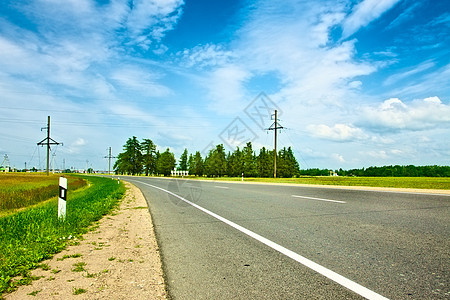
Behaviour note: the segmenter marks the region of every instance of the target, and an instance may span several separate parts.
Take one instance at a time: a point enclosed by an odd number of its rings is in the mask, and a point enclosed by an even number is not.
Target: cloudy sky
[[[389,164],[450,165],[450,2],[433,0],[287,0],[283,1],[195,0],[65,0],[36,0],[18,1],[0,0],[0,158],[7,154],[12,167],[45,167],[45,148],[36,146],[46,135],[47,116],[51,116],[51,137],[64,145],[53,147],[55,167],[108,169],[107,150],[112,147],[112,155],[117,155],[129,137],[151,138],[163,152],[168,146],[178,157],[185,147],[190,152],[200,151],[204,154],[214,145],[221,143],[229,150],[251,141],[256,149],[273,147],[273,131],[265,130],[272,125],[271,115],[277,108],[282,129],[279,135],[278,147],[292,146],[302,168],[355,168]]]

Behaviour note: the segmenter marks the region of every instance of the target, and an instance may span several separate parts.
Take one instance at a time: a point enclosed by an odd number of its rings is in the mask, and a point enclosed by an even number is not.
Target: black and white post
[[[66,210],[67,190],[67,178],[63,177],[60,177],[59,182],[59,189],[58,208],[58,219],[63,220],[65,219],[66,215]]]

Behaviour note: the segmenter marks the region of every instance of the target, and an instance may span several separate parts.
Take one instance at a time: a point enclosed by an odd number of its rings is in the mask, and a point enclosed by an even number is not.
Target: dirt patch
[[[43,267],[32,271],[33,275],[43,277],[29,285],[21,287],[13,293],[4,295],[5,299],[129,299],[166,299],[166,292],[159,252],[150,215],[145,198],[137,187],[129,183],[125,183],[128,189],[119,209],[100,220],[94,230],[84,235],[78,246],[71,246],[51,259],[43,262]]]

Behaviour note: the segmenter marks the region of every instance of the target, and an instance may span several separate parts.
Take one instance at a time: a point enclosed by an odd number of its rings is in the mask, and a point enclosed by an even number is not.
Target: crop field
[[[421,189],[431,189],[450,190],[450,177],[368,177],[320,176],[313,176],[309,177],[289,178],[244,178],[244,181],[249,182],[285,183],[301,184],[333,185],[338,186],[355,186],[378,187],[404,188]],[[194,177],[189,176],[185,178],[194,179],[219,180],[226,181],[241,181],[242,177],[222,177],[218,178]]]
[[[27,174],[8,173],[4,174],[0,174],[0,216],[13,212],[18,209],[31,206],[54,197],[58,196],[58,187],[60,175],[53,174],[49,176],[38,174]],[[86,186],[87,182],[79,177],[68,176],[68,189],[73,191],[85,186]]]
[[[42,260],[49,258],[54,254],[59,252],[71,243],[76,243],[75,238],[86,232],[89,226],[116,207],[126,188],[113,179],[85,176],[68,176],[67,213],[65,221],[58,220],[57,213],[58,176],[23,175],[11,174],[0,174],[0,200],[9,199],[0,218],[0,299],[2,293],[13,291],[17,286],[29,283],[33,279],[30,274],[30,270],[37,267]],[[50,186],[46,199],[35,200],[37,193]]]

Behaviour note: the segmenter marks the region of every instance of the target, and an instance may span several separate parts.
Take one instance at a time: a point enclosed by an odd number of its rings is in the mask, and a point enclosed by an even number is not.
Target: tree
[[[176,164],[176,160],[174,154],[170,152],[170,148],[167,148],[165,152],[161,153],[157,161],[157,171],[159,174],[163,174],[164,176],[168,176],[170,175],[172,170],[174,169]]]
[[[141,173],[143,168],[142,159],[141,147],[139,142],[135,136],[131,137],[133,138],[129,138],[124,146],[124,152],[120,153],[119,154],[116,161],[114,165],[114,169],[116,170],[116,173],[125,174],[129,174],[133,175]]]
[[[274,164],[273,160],[274,156],[273,151],[269,151],[264,147],[263,146],[260,150],[259,154],[256,158],[256,164],[257,172],[259,177],[273,177],[274,171],[273,173]]]
[[[239,148],[238,146],[235,151],[227,156],[227,172],[228,176],[233,177],[237,177],[242,175],[240,174],[244,171],[243,162],[243,157],[242,153]]]
[[[248,142],[242,151],[243,157],[243,172],[246,177],[257,177],[255,156],[253,151],[251,142]]]
[[[223,144],[221,144],[216,146],[216,148],[211,150],[205,160],[205,174],[208,176],[220,176],[218,177],[225,175],[227,170],[227,165],[226,156]]]
[[[188,151],[189,150],[185,149],[180,158],[178,170],[180,170],[184,171],[188,170]]]
[[[194,156],[193,159],[193,174],[197,176],[202,176],[204,173],[204,162],[199,151],[197,151]]]
[[[289,146],[286,150],[285,146],[279,153],[279,158],[277,161],[278,165],[277,166],[277,174],[281,177],[289,178],[295,176],[299,175],[299,166],[297,161],[296,160],[292,150]]]
[[[156,173],[156,146],[151,139],[144,139],[141,144],[141,148],[143,159],[143,166],[145,173],[146,177],[150,174]]]
[[[194,168],[195,166],[194,161],[194,157],[191,153],[189,156],[189,158],[187,164],[187,170],[188,170],[190,175],[195,175],[194,172]]]

